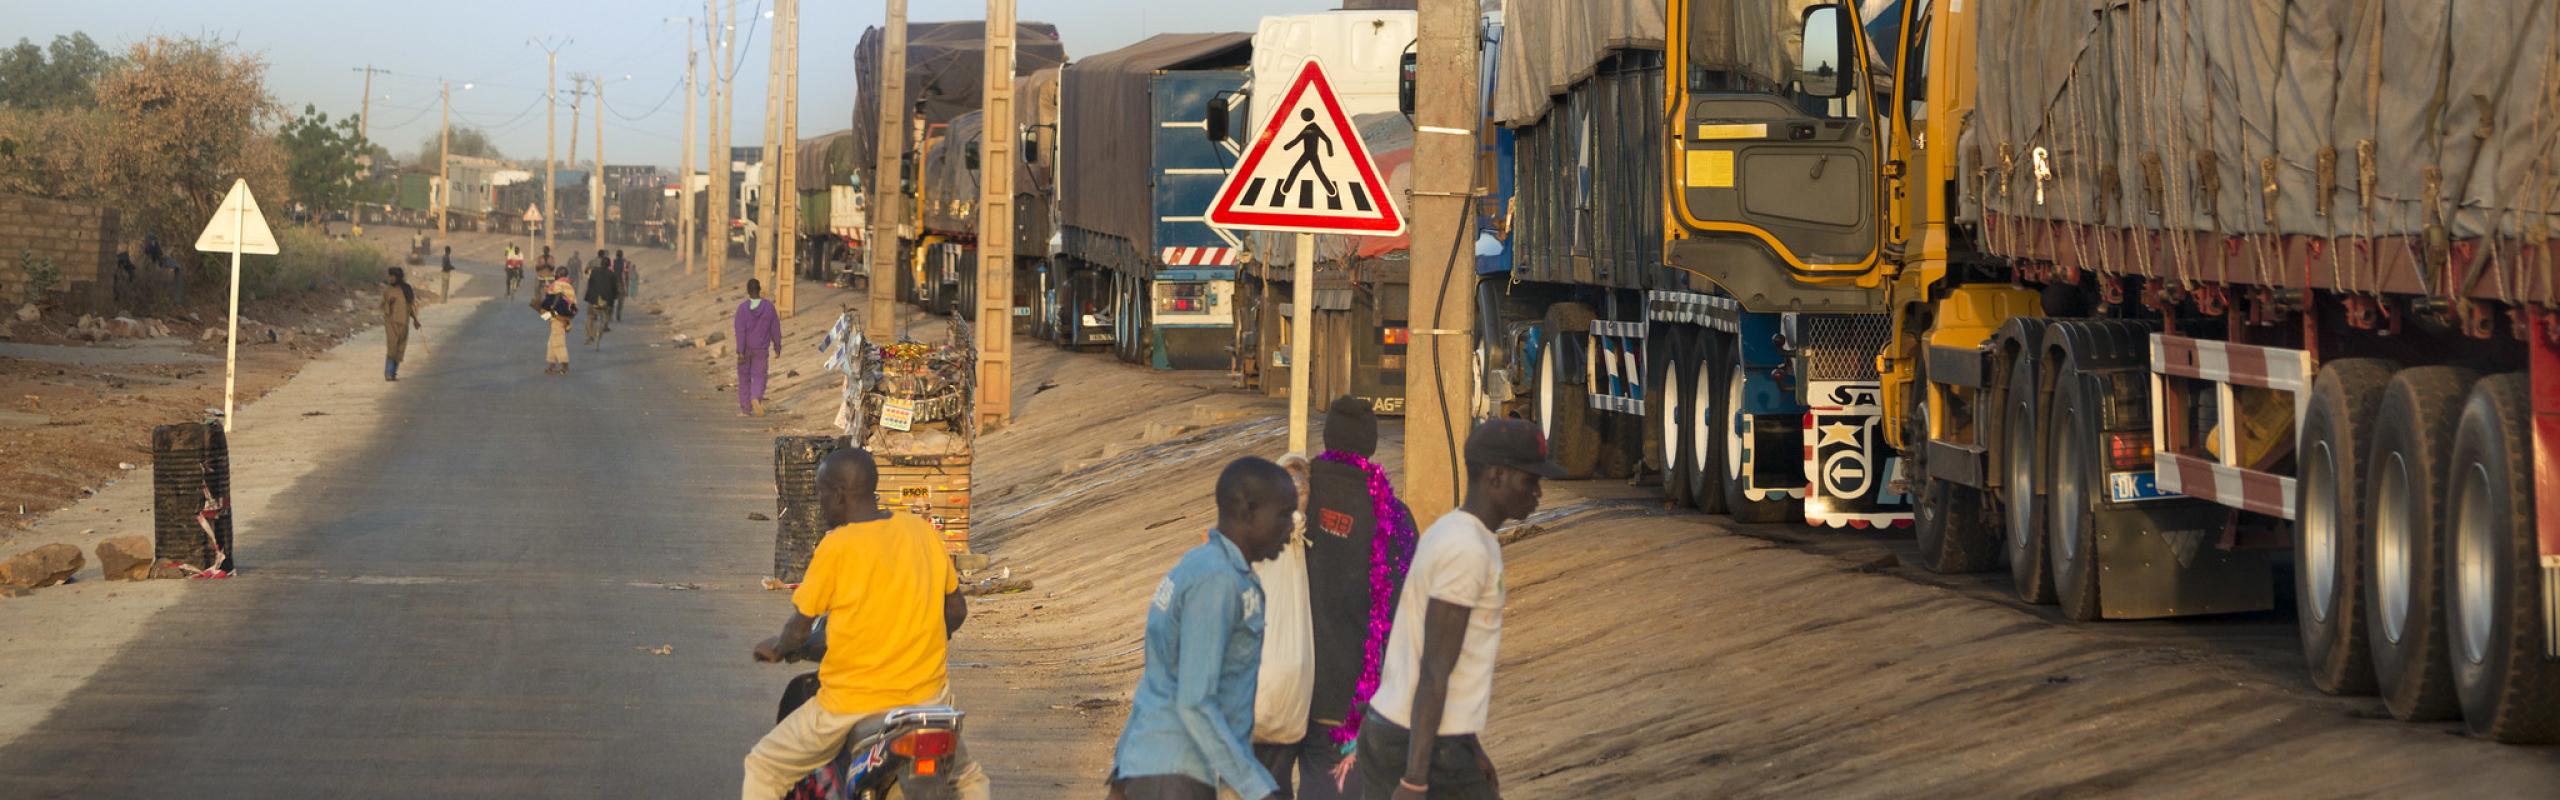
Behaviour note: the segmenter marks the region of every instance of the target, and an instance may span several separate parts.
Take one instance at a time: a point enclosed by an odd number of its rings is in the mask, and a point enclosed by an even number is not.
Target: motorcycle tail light
[[[927,758],[919,758],[912,761],[914,774],[923,777],[935,776],[938,771],[938,760]]]
[[[949,730],[920,730],[901,737],[893,741],[890,748],[893,753],[922,761],[950,755],[956,743],[956,734]]]

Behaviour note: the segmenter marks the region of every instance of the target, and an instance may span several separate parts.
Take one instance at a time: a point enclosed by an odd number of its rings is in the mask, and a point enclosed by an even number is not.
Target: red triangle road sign
[[[1208,224],[1222,228],[1392,237],[1404,232],[1405,224],[1367,147],[1344,113],[1319,61],[1306,61],[1236,169],[1230,172],[1207,213]]]

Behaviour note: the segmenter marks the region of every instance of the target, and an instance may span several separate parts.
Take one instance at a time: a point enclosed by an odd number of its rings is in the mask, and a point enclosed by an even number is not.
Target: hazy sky
[[[23,37],[43,45],[59,34],[84,31],[112,52],[154,34],[219,37],[269,61],[269,91],[296,113],[307,103],[336,117],[355,112],[363,95],[364,65],[392,72],[374,77],[371,136],[405,159],[437,127],[437,77],[454,79],[454,123],[489,129],[508,156],[538,158],[543,149],[545,53],[527,42],[534,37],[565,36],[574,40],[560,52],[562,158],[571,114],[564,95],[571,72],[605,75],[605,148],[608,162],[677,165],[682,135],[685,16],[702,17],[704,4],[680,0],[552,1],[188,0],[0,0],[0,45]],[[1339,0],[1016,0],[1020,19],[1056,23],[1071,58],[1120,48],[1156,32],[1252,31],[1260,16],[1334,9]],[[886,10],[882,0],[802,0],[800,133],[812,136],[848,127],[855,92],[851,53],[864,28],[879,24]],[[743,145],[761,142],[768,42],[762,13],[770,0],[741,0],[737,5],[742,26],[734,140]],[[920,22],[982,18],[985,4],[968,0],[910,0],[910,19]],[[579,158],[593,157],[593,100],[578,116]]]

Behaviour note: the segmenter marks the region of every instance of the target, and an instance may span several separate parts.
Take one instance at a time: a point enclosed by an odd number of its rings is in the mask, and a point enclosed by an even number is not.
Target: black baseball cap
[[[1469,435],[1464,448],[1464,458],[1467,463],[1512,468],[1547,479],[1563,479],[1566,471],[1549,457],[1546,439],[1534,424],[1521,419],[1499,418],[1480,422]]]

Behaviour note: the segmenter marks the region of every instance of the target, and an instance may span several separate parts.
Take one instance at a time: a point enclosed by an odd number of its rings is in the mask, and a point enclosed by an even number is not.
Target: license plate
[[[2111,473],[2109,477],[2112,501],[2127,502],[2181,496],[2163,491],[2157,485],[2155,473],[2150,471]]]

